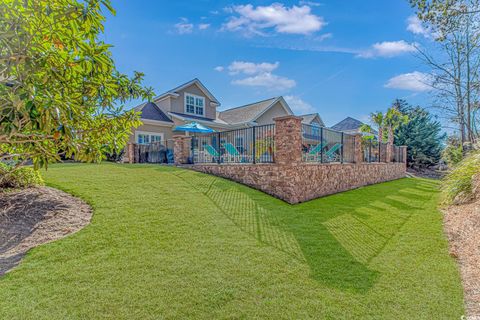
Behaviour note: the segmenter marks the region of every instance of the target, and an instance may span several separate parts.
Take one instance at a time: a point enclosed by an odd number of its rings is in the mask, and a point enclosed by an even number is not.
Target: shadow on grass
[[[311,278],[320,283],[336,289],[365,293],[375,284],[379,272],[370,268],[369,264],[385,247],[392,238],[398,233],[414,212],[422,207],[422,203],[432,196],[427,191],[432,192],[437,185],[420,180],[409,180],[404,182],[405,188],[398,187],[402,182],[381,184],[339,194],[296,205],[291,205],[245,186],[228,182],[222,178],[185,170],[167,170],[209,198],[230,221],[241,230],[262,243],[276,249],[309,266]]]

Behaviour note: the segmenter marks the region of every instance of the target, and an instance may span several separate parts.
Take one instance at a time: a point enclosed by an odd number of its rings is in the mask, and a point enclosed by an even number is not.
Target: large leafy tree
[[[397,109],[403,114],[408,116],[409,121],[400,125],[395,131],[395,145],[407,145],[407,162],[409,166],[417,168],[424,168],[438,163],[441,157],[441,153],[443,148],[443,143],[446,135],[442,133],[441,124],[433,118],[433,117],[426,109],[419,107],[414,107],[410,105],[403,100],[396,100]]]
[[[104,30],[105,12],[114,13],[109,0],[2,0],[0,7],[0,160],[15,159],[20,165],[31,159],[37,168],[59,159],[61,155],[72,156],[81,161],[97,161],[102,159],[105,153],[112,153],[123,148],[132,128],[139,125],[138,114],[132,111],[125,112],[122,105],[132,98],[149,98],[152,91],[141,86],[142,74],[136,72],[132,78],[117,71],[108,45],[100,39]]]

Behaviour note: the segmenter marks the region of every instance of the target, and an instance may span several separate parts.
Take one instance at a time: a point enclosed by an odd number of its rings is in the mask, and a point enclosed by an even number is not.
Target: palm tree
[[[365,141],[373,140],[374,136],[373,134],[373,130],[371,126],[367,124],[363,124],[359,129],[360,132],[365,134],[363,135],[362,136],[362,140]]]
[[[378,127],[378,141],[381,142],[383,141],[383,130],[384,126],[385,118],[384,114],[380,111],[376,111],[378,112],[372,113],[370,114],[370,118],[373,123]]]
[[[383,123],[388,130],[388,143],[392,145],[393,145],[394,141],[394,132],[400,125],[408,123],[409,119],[407,115],[405,115],[398,109],[396,105],[395,105],[388,109],[386,114],[385,114]]]

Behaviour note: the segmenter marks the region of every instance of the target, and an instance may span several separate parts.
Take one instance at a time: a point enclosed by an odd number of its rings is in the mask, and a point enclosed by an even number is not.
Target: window
[[[156,142],[161,142],[162,140],[162,136],[158,135],[152,135],[149,137],[151,137],[150,139],[151,143]]]
[[[205,116],[205,99],[206,98],[186,93],[185,96],[185,113],[193,114],[201,116]]]
[[[150,142],[149,138],[151,137],[147,134],[138,134],[137,142],[140,144],[147,144]]]
[[[321,135],[320,134],[320,125],[318,123],[314,122],[310,125],[312,125],[312,135],[317,136]]]
[[[163,133],[158,133],[140,132],[136,132],[136,142],[139,144],[147,144],[157,142],[161,142],[164,140],[163,137]]]

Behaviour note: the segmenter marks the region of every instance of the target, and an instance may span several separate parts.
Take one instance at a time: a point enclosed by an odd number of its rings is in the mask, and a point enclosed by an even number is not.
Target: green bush
[[[454,137],[449,137],[448,142],[447,140],[447,145],[443,151],[442,154],[442,159],[450,166],[454,166],[458,164],[462,159],[463,157],[463,153],[462,146],[458,138]]]
[[[24,188],[36,186],[45,184],[38,170],[35,170],[31,167],[22,167],[15,170],[10,166],[4,163],[0,162],[0,188]]]
[[[450,204],[454,202],[461,202],[472,198],[473,194],[473,178],[475,175],[480,173],[480,150],[472,152],[455,166],[451,172],[444,178],[444,182],[442,185],[442,189],[444,197],[444,204]]]

